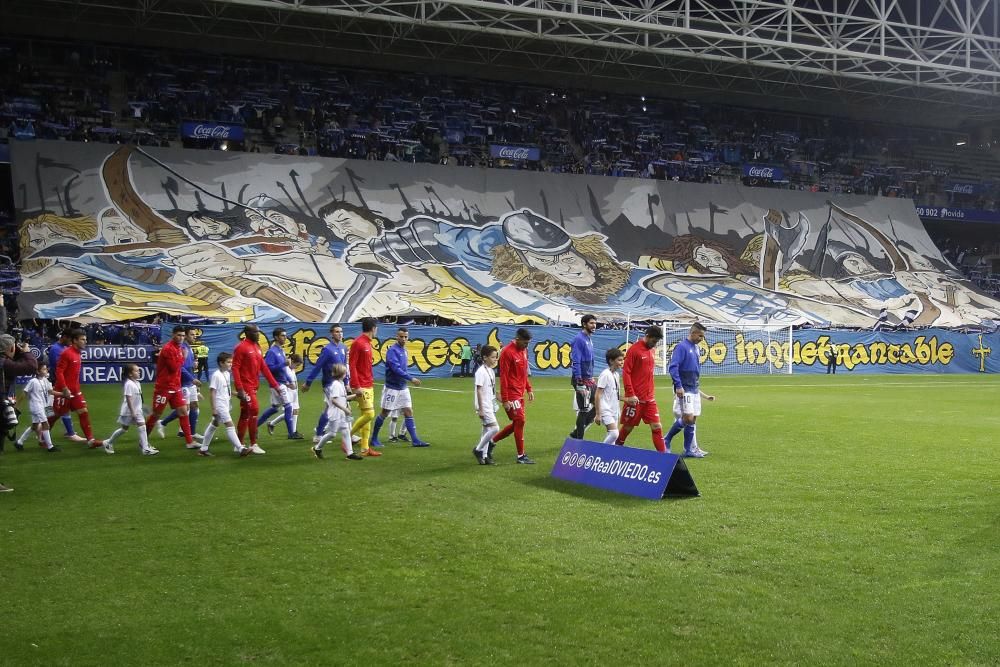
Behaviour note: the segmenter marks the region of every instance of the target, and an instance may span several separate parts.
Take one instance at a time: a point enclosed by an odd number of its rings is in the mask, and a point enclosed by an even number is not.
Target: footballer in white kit
[[[480,420],[482,429],[480,439],[472,451],[473,455],[480,465],[493,465],[492,451],[495,445],[491,439],[500,431],[496,416],[499,406],[496,396],[496,380],[494,368],[497,367],[499,351],[489,344],[481,348],[482,364],[477,368],[474,378],[474,408]]]

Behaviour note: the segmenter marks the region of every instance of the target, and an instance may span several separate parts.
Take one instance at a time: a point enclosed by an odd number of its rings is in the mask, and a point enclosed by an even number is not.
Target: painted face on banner
[[[583,257],[572,249],[557,255],[549,255],[527,251],[523,252],[527,264],[531,267],[553,276],[560,281],[575,287],[590,287],[596,282],[596,275],[594,269]]]
[[[28,230],[29,245],[33,252],[49,247],[58,243],[67,243],[76,244],[80,242],[77,238],[58,228],[48,223],[32,224]]]
[[[344,209],[337,209],[325,215],[323,219],[328,229],[337,237],[348,243],[368,240],[379,235],[379,229],[377,225],[356,212]]]
[[[141,231],[138,227],[122,216],[117,210],[110,209],[103,212],[100,217],[100,236],[110,244],[125,244],[143,242],[147,240],[147,235]]]
[[[693,255],[693,259],[707,270],[714,273],[728,273],[728,265],[721,253],[714,249],[702,244],[695,249]]]
[[[196,213],[189,216],[188,221],[189,228],[194,235],[200,238],[205,238],[217,240],[229,238],[232,230],[231,226],[227,223],[219,220],[210,216]]]
[[[876,272],[875,268],[861,255],[854,253],[849,253],[840,260],[845,271],[851,275],[863,275]]]

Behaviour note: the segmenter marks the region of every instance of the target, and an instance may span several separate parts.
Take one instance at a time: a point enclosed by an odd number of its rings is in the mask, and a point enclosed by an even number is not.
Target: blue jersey
[[[184,357],[181,369],[181,383],[182,387],[193,386],[195,381],[194,369],[195,367],[195,360],[193,352],[191,348],[187,342],[181,342],[181,349]]]
[[[48,361],[50,373],[54,376],[59,356],[60,356],[65,348],[66,347],[58,342],[53,342],[48,349]]]
[[[279,384],[286,384],[291,381],[289,376],[286,356],[282,346],[272,344],[265,355],[264,360],[266,365],[275,379]]]
[[[682,388],[687,393],[699,393],[700,361],[698,346],[686,338],[677,344],[672,353],[668,368],[673,384],[674,389]]]
[[[348,367],[347,352],[347,347],[342,343],[330,342],[321,352],[310,372],[306,381],[306,386],[310,385],[318,374],[322,371],[322,385],[325,389],[333,383],[332,369],[335,364],[342,364]],[[349,386],[349,371],[344,380],[345,386]]]
[[[406,348],[397,343],[390,347],[386,354],[385,363],[385,387],[391,389],[402,389],[406,387],[407,382],[413,379],[407,369],[408,364]]]
[[[572,381],[574,385],[583,380],[587,380],[592,379],[594,362],[593,347],[592,337],[581,330],[572,341],[570,354],[571,358],[572,374]]]

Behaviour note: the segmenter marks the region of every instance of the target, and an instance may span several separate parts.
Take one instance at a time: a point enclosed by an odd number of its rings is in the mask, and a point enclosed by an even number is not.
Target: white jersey
[[[124,384],[123,389],[123,398],[120,410],[119,416],[123,418],[127,418],[131,419],[135,418],[142,419],[143,415],[141,386],[139,382],[129,378]]]
[[[218,369],[214,371],[210,380],[210,390],[214,390],[215,399],[213,407],[216,405],[229,407],[232,393],[231,388],[231,372]]]
[[[343,410],[334,403],[334,400],[341,405],[347,406],[347,393],[342,381],[334,379],[331,383],[327,392],[328,409],[327,414],[330,422],[344,422],[348,421],[348,413]]]
[[[488,414],[491,410],[495,413],[498,407],[495,398],[495,371],[484,364],[477,369],[474,380],[475,385],[474,396],[474,407],[477,413],[480,413],[480,388],[485,387],[488,395],[492,401],[492,405],[482,406]]]
[[[616,415],[619,410],[620,393],[617,374],[607,367],[600,375],[597,382],[597,388],[601,390],[601,395],[600,404],[597,408],[600,415]]]
[[[32,416],[32,423],[39,423],[44,420],[47,409],[51,407],[53,403],[53,397],[51,393],[52,387],[50,381],[46,378],[33,377],[25,386],[24,393],[28,400],[28,409]],[[36,417],[40,415],[44,418],[36,421]]]

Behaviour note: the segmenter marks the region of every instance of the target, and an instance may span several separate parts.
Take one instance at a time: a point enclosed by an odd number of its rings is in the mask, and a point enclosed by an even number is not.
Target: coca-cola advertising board
[[[497,159],[527,161],[537,161],[541,159],[540,148],[526,146],[490,144],[490,154],[492,158]]]
[[[210,139],[234,141],[242,141],[244,138],[243,126],[239,125],[227,123],[199,121],[187,121],[182,123],[181,128],[181,133],[184,138],[201,139]]]
[[[782,168],[769,165],[747,164],[743,164],[743,177],[750,178],[773,181],[781,181],[785,180],[785,175]]]

